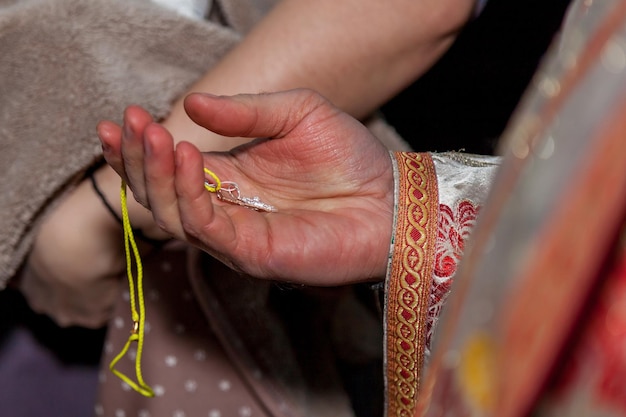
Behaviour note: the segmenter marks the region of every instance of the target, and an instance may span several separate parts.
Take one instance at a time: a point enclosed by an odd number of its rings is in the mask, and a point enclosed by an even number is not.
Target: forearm
[[[436,61],[450,45],[470,15],[474,2],[469,0],[422,1],[393,0],[388,2],[373,0],[320,0],[312,2],[305,0],[282,0],[274,9],[243,41],[189,90],[220,94],[252,93],[306,87],[316,90],[347,112],[358,118],[364,117],[418,77]],[[177,140],[190,140],[205,149],[231,148],[234,141],[225,139],[216,141],[204,130],[192,125],[184,113],[181,99],[174,107],[166,124]]]

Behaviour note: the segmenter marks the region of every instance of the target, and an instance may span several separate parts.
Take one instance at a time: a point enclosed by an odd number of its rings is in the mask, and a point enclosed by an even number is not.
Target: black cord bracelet
[[[88,176],[90,180],[92,187],[94,191],[105,207],[117,222],[122,226],[123,222],[121,218],[113,208],[108,201],[106,197],[99,187],[96,181],[95,177],[95,173],[92,169]],[[166,240],[159,240],[150,238],[144,235],[140,229],[133,228],[132,231],[136,237],[144,242],[154,246],[159,247],[168,241]]]
[[[89,176],[93,189],[105,207],[120,225],[123,225],[123,222],[121,218],[109,203],[105,196],[102,192],[98,186],[93,171]]]

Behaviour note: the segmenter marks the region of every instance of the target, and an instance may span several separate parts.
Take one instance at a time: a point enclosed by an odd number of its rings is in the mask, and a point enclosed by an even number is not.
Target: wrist
[[[99,199],[102,206],[108,213],[107,219],[103,221],[110,227],[114,227],[116,231],[121,230],[122,221],[120,193],[121,179],[110,166],[105,165],[92,173],[89,179],[93,191],[95,195]],[[150,211],[141,205],[133,198],[129,198],[127,201],[128,212],[132,228],[137,238],[147,243],[154,245],[158,245],[164,240],[168,239],[169,235],[162,231],[155,222]]]

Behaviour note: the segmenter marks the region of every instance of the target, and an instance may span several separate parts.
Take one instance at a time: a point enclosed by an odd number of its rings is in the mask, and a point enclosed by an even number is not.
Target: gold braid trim
[[[412,417],[414,412],[424,359],[426,319],[434,262],[434,255],[437,232],[438,198],[437,180],[434,165],[430,155],[426,153],[393,153],[397,163],[397,215],[390,272],[386,286],[386,347],[387,417]]]

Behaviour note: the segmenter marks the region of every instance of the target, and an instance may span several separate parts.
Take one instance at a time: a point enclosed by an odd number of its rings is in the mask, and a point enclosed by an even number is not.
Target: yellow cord
[[[127,184],[122,180],[120,193],[124,241],[129,288],[131,312],[133,323],[133,328],[127,341],[118,355],[111,362],[108,369],[136,391],[147,397],[154,397],[154,392],[151,387],[147,385],[143,379],[141,367],[141,359],[144,345],[145,325],[145,307],[143,289],[143,270],[140,253],[136,244],[128,213],[127,200]],[[135,366],[136,382],[126,375],[115,368],[117,364],[127,353],[132,342],[137,342],[137,350],[135,360]],[[213,179],[214,183],[205,182],[205,188],[211,192],[217,192],[221,187],[221,182],[215,173],[205,168],[204,172]],[[137,275],[136,280],[136,292],[132,266],[132,257],[134,257]]]
[[[206,168],[204,168],[204,172],[209,176],[214,179],[215,183],[210,183],[207,181],[205,181],[205,188],[210,192],[217,192],[221,187],[221,182],[218,176],[213,172]]]
[[[109,366],[111,372],[120,378],[136,391],[147,397],[154,397],[154,392],[151,387],[146,384],[143,379],[141,367],[141,359],[143,350],[145,330],[145,307],[143,289],[143,269],[140,254],[135,241],[128,213],[127,200],[127,190],[126,183],[122,180],[120,193],[127,269],[127,273],[129,284],[131,312],[133,323],[133,328],[127,341],[120,353],[112,360]],[[115,368],[120,359],[125,356],[133,342],[137,342],[137,350],[135,360],[135,364],[136,382]],[[137,273],[136,282],[136,292],[133,276],[131,250],[135,260]]]

